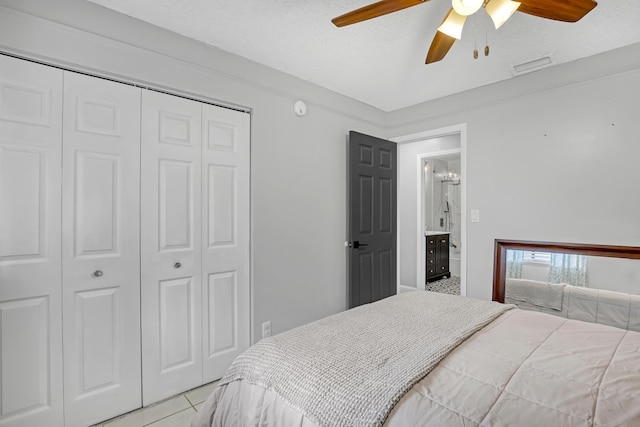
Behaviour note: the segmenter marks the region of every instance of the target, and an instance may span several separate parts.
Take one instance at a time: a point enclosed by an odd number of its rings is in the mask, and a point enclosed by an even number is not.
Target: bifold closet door
[[[29,426],[63,426],[62,351],[60,192],[61,188],[62,99],[63,74],[61,70],[0,55],[0,425],[8,427]]]
[[[141,227],[142,257],[142,309],[143,401],[145,406],[202,384],[201,289],[201,103],[151,91],[144,91],[142,99],[142,170],[141,195],[142,223]]]
[[[69,72],[65,72],[64,85],[62,227],[64,382],[65,426],[87,426],[141,406],[140,299],[139,203],[140,151],[140,88]]]
[[[202,298],[203,326],[203,383],[221,378],[236,356],[250,346],[250,116],[246,113],[209,105],[203,104],[202,122],[203,202],[203,260],[202,264],[203,292]]]

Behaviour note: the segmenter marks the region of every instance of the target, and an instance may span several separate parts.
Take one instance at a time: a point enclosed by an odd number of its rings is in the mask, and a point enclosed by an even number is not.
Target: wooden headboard
[[[564,243],[509,240],[496,239],[494,250],[493,301],[504,302],[505,294],[506,262],[507,250],[519,250],[536,251],[557,253],[578,254],[590,256],[599,256],[617,258],[636,259],[640,259],[640,247],[585,244]]]

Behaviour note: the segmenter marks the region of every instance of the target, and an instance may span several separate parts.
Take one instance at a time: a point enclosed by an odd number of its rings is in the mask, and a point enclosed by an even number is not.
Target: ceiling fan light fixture
[[[490,0],[485,7],[486,12],[488,13],[494,23],[495,28],[498,29],[509,19],[518,8],[521,3],[516,1],[508,0]]]
[[[441,32],[449,36],[459,40],[461,39],[462,32],[467,16],[460,15],[453,9],[451,9],[438,29]]]
[[[472,14],[479,10],[482,6],[485,0],[452,0],[452,6],[456,13],[460,15],[467,16]]]

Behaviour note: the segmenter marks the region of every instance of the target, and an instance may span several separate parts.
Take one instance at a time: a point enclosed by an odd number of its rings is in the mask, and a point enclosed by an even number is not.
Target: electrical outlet
[[[262,338],[265,338],[271,336],[271,325],[270,321],[267,321],[262,324]]]

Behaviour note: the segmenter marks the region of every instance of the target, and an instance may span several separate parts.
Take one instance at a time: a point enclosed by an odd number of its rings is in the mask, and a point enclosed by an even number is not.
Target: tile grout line
[[[188,397],[186,393],[184,394],[183,395],[188,402],[195,411],[197,412],[197,410],[194,405]]]
[[[169,414],[150,423],[145,424],[140,427],[143,427],[151,426],[155,423],[157,423],[163,420],[178,414],[185,411],[188,411],[190,408],[185,408],[183,409],[171,414]],[[197,412],[193,406],[188,399],[187,400],[191,406],[191,409],[192,409],[196,412]]]
[[[171,417],[185,411],[187,411],[191,408],[186,408],[173,414],[168,415],[153,422],[148,424],[144,424],[142,427],[154,426],[152,425],[161,421]],[[191,409],[193,409],[192,407]]]
[[[92,425],[91,427],[107,427],[107,425],[132,416],[136,413],[163,403],[170,400],[180,397],[180,396],[185,398],[189,406],[186,408],[181,409],[176,412],[166,415],[151,422],[143,424],[135,424],[140,427],[146,427],[172,416],[189,409],[189,407],[197,413],[196,405],[203,404],[206,398],[200,402],[193,403],[188,397],[187,394],[194,391],[213,385],[215,389],[215,386],[220,380],[217,380],[188,391],[155,403],[147,407],[141,407],[124,414],[115,417],[97,424]],[[210,394],[210,392],[206,395]]]

